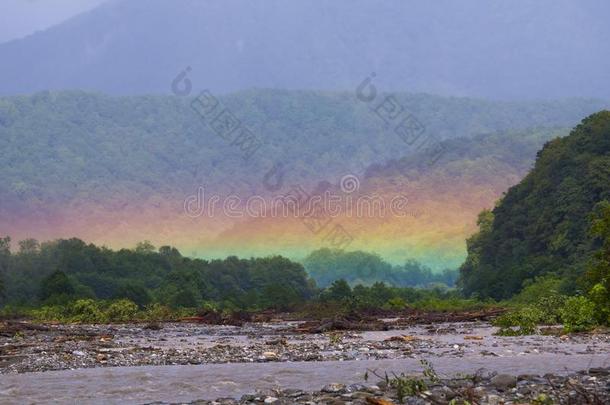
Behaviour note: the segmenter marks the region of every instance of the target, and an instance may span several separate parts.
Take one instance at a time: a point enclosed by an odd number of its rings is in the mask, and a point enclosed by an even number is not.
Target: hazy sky
[[[42,30],[65,20],[77,14],[90,9],[107,0],[0,0],[0,43],[25,36],[38,30]]]

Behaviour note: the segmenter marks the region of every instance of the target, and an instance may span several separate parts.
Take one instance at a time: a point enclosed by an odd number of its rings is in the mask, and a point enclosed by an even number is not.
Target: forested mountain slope
[[[468,240],[468,257],[461,269],[461,283],[466,293],[499,298],[508,297],[520,290],[524,281],[543,275],[553,274],[570,281],[565,284],[573,289],[579,286],[574,281],[583,275],[594,250],[599,248],[601,242],[589,233],[593,211],[598,203],[610,199],[610,111],[603,111],[587,117],[568,136],[548,142],[538,154],[535,167],[520,183],[511,188],[491,212],[485,211],[479,217],[480,231]]]
[[[295,184],[312,191],[321,181],[336,185],[346,173],[360,177],[363,193],[405,193],[410,200],[409,217],[395,221],[354,221],[353,234],[360,235],[352,248],[377,252],[397,265],[412,257],[436,269],[456,266],[464,257],[463,237],[472,230],[477,211],[491,206],[503,191],[523,177],[542,142],[566,132],[559,128],[573,125],[582,116],[599,108],[601,102],[586,100],[543,102],[499,102],[398,93],[395,98],[425,127],[423,135],[442,142],[446,154],[432,167],[418,151],[408,145],[353,93],[254,90],[217,98],[263,143],[247,161],[238,147],[215,133],[209,123],[191,109],[191,97],[153,96],[119,97],[80,92],[49,92],[0,99],[0,169],[4,178],[0,185],[0,231],[16,240],[32,237],[42,240],[76,237],[117,248],[133,246],[140,240],[150,239],[157,245],[173,244],[187,254],[208,257],[223,257],[229,254],[285,254],[298,259],[321,246],[300,225],[265,218],[256,221],[224,217],[221,212],[212,217],[190,218],[184,211],[185,200],[195,195],[199,187],[205,188],[206,195],[270,196],[285,193]],[[282,164],[281,181],[271,192],[264,178],[277,163]],[[370,180],[362,177],[369,167]]]

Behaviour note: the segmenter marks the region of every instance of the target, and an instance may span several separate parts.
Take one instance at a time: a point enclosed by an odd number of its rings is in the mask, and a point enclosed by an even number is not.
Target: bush
[[[577,332],[589,330],[596,326],[597,323],[595,317],[595,304],[587,298],[582,296],[569,297],[560,311],[561,317],[565,332]]]
[[[91,299],[80,299],[67,306],[67,311],[72,321],[84,323],[100,323],[106,321],[105,315],[100,308],[99,303]]]
[[[153,321],[162,321],[172,319],[174,314],[170,308],[166,306],[162,305],[158,303],[156,303],[146,306],[144,311],[141,316],[146,320]]]
[[[510,300],[517,303],[526,304],[537,304],[541,299],[560,296],[559,292],[561,288],[562,279],[552,276],[537,277],[534,281],[530,280],[524,282],[522,291]]]
[[[392,310],[399,310],[404,309],[407,305],[405,301],[401,298],[400,297],[396,297],[389,300],[388,301],[384,306],[386,308]]]
[[[493,325],[500,327],[499,331],[495,334],[502,336],[511,336],[530,335],[536,333],[538,324],[541,323],[543,316],[542,312],[533,306],[526,306],[514,311],[509,312],[497,318],[493,321]]]
[[[599,324],[610,325],[610,294],[604,285],[600,283],[593,286],[589,292],[589,298],[593,303],[595,307],[595,314],[596,320]]]
[[[127,299],[122,299],[111,303],[106,311],[106,319],[112,322],[125,322],[133,320],[135,318],[138,311],[138,306],[133,302]]]
[[[66,321],[66,309],[64,306],[54,305],[46,305],[37,309],[31,310],[30,314],[33,318],[39,321]]]

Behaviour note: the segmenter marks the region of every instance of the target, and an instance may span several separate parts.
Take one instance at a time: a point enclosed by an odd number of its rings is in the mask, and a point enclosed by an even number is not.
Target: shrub
[[[72,321],[84,323],[98,323],[106,321],[105,316],[97,302],[91,299],[80,299],[67,306],[67,311]]]
[[[596,326],[595,313],[595,304],[587,298],[582,296],[569,297],[560,311],[565,332],[577,332],[589,330]]]
[[[154,321],[161,321],[168,320],[173,318],[173,314],[172,310],[168,307],[157,303],[153,303],[153,304],[146,306],[142,316],[145,320]]]
[[[384,305],[385,308],[393,310],[400,310],[405,308],[407,304],[406,303],[402,298],[398,297],[395,297],[391,299]]]
[[[522,291],[513,298],[512,301],[523,304],[537,304],[541,299],[560,296],[559,293],[562,281],[561,279],[553,276],[537,277],[534,281],[528,280],[524,282]]]
[[[594,285],[591,289],[588,294],[589,298],[593,303],[595,307],[595,313],[596,321],[601,324],[610,325],[610,294],[604,285],[600,283]]]
[[[499,331],[495,334],[502,336],[509,336],[530,335],[536,333],[538,324],[541,323],[543,316],[542,312],[533,306],[527,306],[504,314],[493,321],[493,325],[500,327]]]
[[[106,312],[106,317],[109,321],[116,322],[125,322],[133,320],[135,318],[138,311],[138,306],[133,302],[127,299],[120,299],[110,304]]]
[[[66,321],[66,311],[65,307],[57,305],[46,305],[37,309],[33,309],[30,313],[33,318],[39,321]]]

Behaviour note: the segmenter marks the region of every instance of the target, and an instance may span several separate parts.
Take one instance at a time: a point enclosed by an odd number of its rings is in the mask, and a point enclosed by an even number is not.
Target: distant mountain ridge
[[[82,92],[43,92],[28,96],[0,97],[0,169],[4,178],[0,185],[0,232],[11,235],[15,240],[33,236],[40,240],[75,237],[114,247],[134,246],[136,242],[149,238],[155,245],[173,244],[191,256],[210,257],[280,254],[298,258],[321,246],[299,221],[254,220],[221,216],[192,218],[185,214],[185,199],[195,196],[201,186],[208,196],[236,194],[244,199],[256,194],[268,197],[287,193],[295,184],[311,191],[322,181],[336,186],[345,174],[360,177],[361,192],[385,194],[405,193],[410,201],[408,218],[359,221],[348,218],[345,223],[358,238],[350,248],[376,252],[395,264],[412,257],[435,269],[457,266],[464,258],[464,237],[472,232],[477,212],[491,205],[509,187],[521,179],[545,140],[567,133],[562,128],[573,126],[579,119],[604,105],[591,99],[548,102],[501,102],[398,93],[394,97],[425,126],[425,133],[445,143],[446,155],[431,168],[419,152],[411,148],[353,93],[274,90],[250,90],[217,98],[265,144],[247,162],[233,144],[219,136],[191,107],[192,97],[158,96],[112,96]],[[278,162],[283,164],[280,186],[272,191],[266,188],[264,178]]]
[[[352,90],[368,75],[375,71],[377,85],[387,90],[504,99],[548,99],[578,96],[606,98],[610,92],[610,56],[605,38],[610,37],[610,27],[604,17],[610,15],[610,3],[595,1],[545,1],[481,2],[337,0],[333,1],[163,0],[113,0],[95,9],[42,32],[0,45],[0,94],[27,94],[42,90],[81,89],[123,95],[169,93],[171,80],[189,65],[192,69],[190,76],[195,88],[211,88],[214,92],[225,93],[253,88]]]

